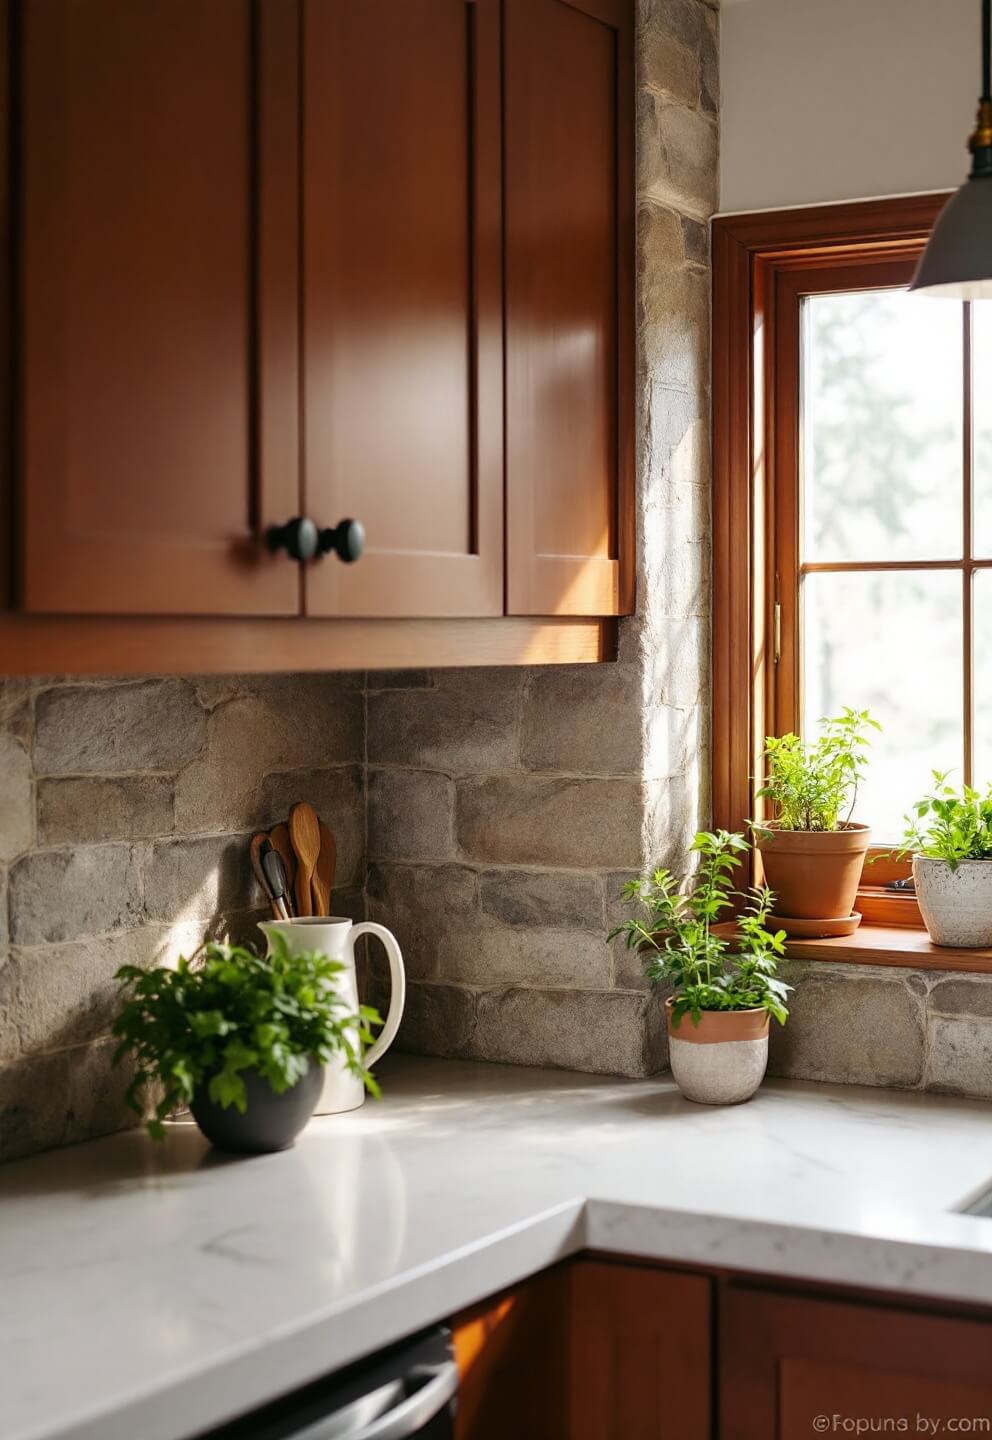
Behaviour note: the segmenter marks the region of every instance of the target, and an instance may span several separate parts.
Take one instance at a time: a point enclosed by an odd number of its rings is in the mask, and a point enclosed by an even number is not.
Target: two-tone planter
[[[954,869],[944,860],[929,858],[918,854],[913,857],[913,875],[919,907],[930,938],[935,944],[959,948],[992,948],[992,860],[961,860]]]
[[[767,1067],[769,1036],[769,1013],[762,1008],[739,1011],[704,1011],[696,1024],[690,1014],[684,1014],[676,1025],[673,1016],[673,1000],[665,1001],[668,1026],[671,1071],[676,1082],[687,1099],[708,1105],[731,1105],[749,1100],[760,1086]]]

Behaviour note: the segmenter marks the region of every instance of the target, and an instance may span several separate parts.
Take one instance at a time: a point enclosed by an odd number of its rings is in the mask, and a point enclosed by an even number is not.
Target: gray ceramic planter
[[[913,859],[913,873],[918,903],[930,938],[935,944],[964,948],[983,948],[992,946],[992,860],[962,860],[953,871],[946,861],[915,855]]]
[[[312,1065],[307,1074],[293,1088],[277,1095],[266,1080],[253,1070],[243,1072],[247,1096],[247,1110],[243,1115],[233,1106],[224,1108],[209,1099],[205,1085],[196,1090],[190,1110],[204,1136],[218,1149],[235,1153],[254,1154],[278,1151],[290,1147],[311,1116],[321,1092],[324,1075],[324,1068]]]

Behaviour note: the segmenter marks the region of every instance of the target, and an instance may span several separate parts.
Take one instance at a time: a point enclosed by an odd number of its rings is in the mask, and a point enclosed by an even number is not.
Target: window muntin
[[[992,777],[992,568],[977,570],[974,579],[974,652],[976,657],[974,695],[974,776],[984,782]]]
[[[973,343],[972,348],[973,361],[974,487],[974,541],[976,554],[987,557],[992,556],[992,300],[972,304]],[[987,650],[988,664],[992,667],[992,655]]]

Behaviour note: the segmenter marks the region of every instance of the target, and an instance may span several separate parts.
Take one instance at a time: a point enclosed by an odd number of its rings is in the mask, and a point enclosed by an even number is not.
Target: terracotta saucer
[[[841,937],[851,935],[860,925],[862,918],[860,913],[854,912],[848,916],[828,919],[791,918],[773,915],[769,915],[764,925],[769,930],[783,929],[792,938],[812,939]]]

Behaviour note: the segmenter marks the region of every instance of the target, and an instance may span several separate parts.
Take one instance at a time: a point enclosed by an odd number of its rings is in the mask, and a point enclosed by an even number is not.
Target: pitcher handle
[[[375,1042],[364,1057],[364,1065],[370,1069],[388,1050],[396,1037],[405,1007],[406,986],[405,973],[401,950],[395,936],[381,924],[366,921],[353,926],[350,937],[353,945],[364,933],[376,936],[384,944],[390,968],[391,988],[390,1004],[383,1027]]]

